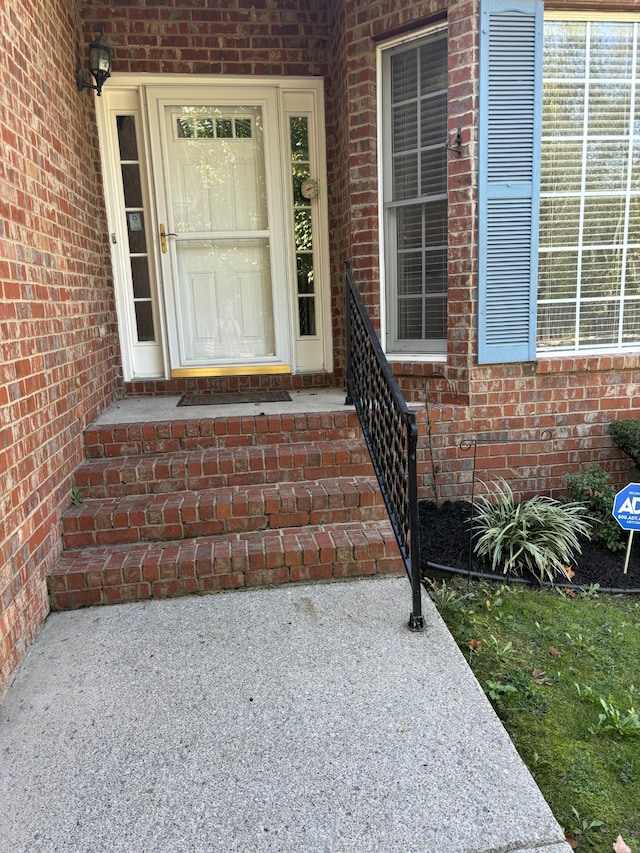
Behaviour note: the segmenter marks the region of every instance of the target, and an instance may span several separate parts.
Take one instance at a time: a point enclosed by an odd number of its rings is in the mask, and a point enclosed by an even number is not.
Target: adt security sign
[[[633,531],[640,530],[640,484],[636,483],[631,483],[616,494],[613,507],[613,515],[621,527],[625,530]]]

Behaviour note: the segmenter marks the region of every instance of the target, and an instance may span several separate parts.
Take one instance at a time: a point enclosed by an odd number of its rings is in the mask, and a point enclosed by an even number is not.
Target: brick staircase
[[[84,498],[81,504],[70,507],[62,519],[64,551],[47,579],[53,610],[289,582],[307,581],[404,571],[354,411],[345,410],[325,413],[244,416],[93,426],[85,431],[85,461],[75,473],[75,483]]]

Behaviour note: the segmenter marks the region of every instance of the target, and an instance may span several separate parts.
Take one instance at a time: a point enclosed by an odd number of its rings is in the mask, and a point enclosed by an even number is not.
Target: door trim
[[[331,273],[329,259],[327,180],[323,80],[319,77],[251,77],[215,75],[147,74],[116,72],[112,76],[100,99],[95,100],[104,181],[108,228],[111,234],[118,232],[118,245],[111,245],[124,381],[194,376],[203,376],[329,373],[333,370],[333,351],[331,309]],[[123,214],[118,183],[117,140],[114,136],[114,116],[119,107],[119,94],[136,99],[141,135],[140,144],[143,149],[148,179],[146,189],[155,218],[158,205],[153,177],[146,88],[178,89],[187,86],[193,99],[201,96],[208,87],[223,87],[230,98],[234,86],[239,90],[253,89],[258,100],[268,89],[276,91],[281,134],[279,138],[271,140],[271,156],[276,157],[286,180],[290,163],[286,152],[289,115],[308,114],[313,116],[314,175],[318,178],[318,194],[315,200],[314,257],[318,287],[317,314],[319,322],[316,344],[318,357],[307,360],[307,340],[298,336],[295,258],[289,221],[273,223],[276,230],[282,229],[287,261],[288,290],[286,312],[278,320],[289,327],[289,358],[283,350],[281,362],[235,365],[170,367],[167,304],[164,281],[157,275],[157,315],[159,319],[158,342],[162,350],[157,370],[151,375],[137,370],[132,346],[131,323],[127,318],[126,302],[128,295],[119,257],[126,233],[122,233]],[[150,227],[150,246],[155,268],[159,272],[162,260],[157,229]]]

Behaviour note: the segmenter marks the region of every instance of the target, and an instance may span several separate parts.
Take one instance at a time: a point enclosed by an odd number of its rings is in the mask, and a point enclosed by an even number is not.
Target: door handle
[[[159,227],[161,250],[164,255],[167,251],[167,242],[166,238],[169,236],[177,236],[177,234],[173,232],[166,232],[166,229],[164,223],[160,223]]]

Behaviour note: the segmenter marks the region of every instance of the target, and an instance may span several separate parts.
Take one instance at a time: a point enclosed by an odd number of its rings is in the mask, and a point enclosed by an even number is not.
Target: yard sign
[[[627,573],[634,531],[640,529],[640,484],[636,483],[630,483],[615,495],[612,514],[622,529],[629,531],[629,536],[624,566],[624,573]]]

